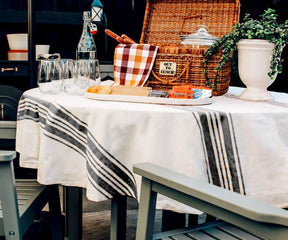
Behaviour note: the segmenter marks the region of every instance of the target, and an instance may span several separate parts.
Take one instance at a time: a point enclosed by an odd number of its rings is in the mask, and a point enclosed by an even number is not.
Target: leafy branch
[[[213,56],[215,54],[221,50],[222,52],[216,71],[215,87],[216,89],[217,79],[222,68],[231,58],[232,54],[236,49],[236,44],[242,39],[263,39],[268,41],[274,44],[273,53],[270,62],[270,71],[268,74],[271,79],[278,73],[282,73],[282,63],[280,59],[282,51],[284,47],[288,42],[288,20],[281,24],[277,22],[278,15],[276,14],[275,10],[268,8],[270,9],[265,10],[263,15],[260,16],[260,20],[252,19],[248,13],[246,15],[241,23],[236,23],[231,32],[228,33],[219,39],[211,46],[205,51],[204,60],[202,63],[203,69],[206,79],[209,84],[211,83],[208,73],[208,68],[209,62]]]

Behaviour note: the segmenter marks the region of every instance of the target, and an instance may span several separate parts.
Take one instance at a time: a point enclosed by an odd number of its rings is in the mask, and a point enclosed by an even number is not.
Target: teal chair
[[[207,183],[197,181],[191,178],[151,163],[135,164],[133,169],[135,173],[142,176],[142,180],[138,218],[136,236],[136,240],[162,239],[166,240],[170,239],[179,240],[203,239],[207,240],[218,239],[222,240],[245,239],[254,240],[259,239],[284,240],[288,240],[288,211],[251,199],[247,197]],[[192,227],[174,230],[153,235],[153,231],[157,193],[161,194],[190,206],[208,214],[217,217],[218,221],[206,223]]]
[[[28,179],[19,179],[15,180],[13,162],[16,156],[16,151],[0,151],[0,236],[5,236],[6,240],[18,240],[22,239],[24,234],[34,222],[36,220],[38,220],[44,207],[48,202],[49,208],[49,215],[52,237],[53,240],[59,240],[63,239],[61,220],[61,211],[58,185],[44,186],[39,184],[36,180]],[[0,121],[0,139],[15,139],[16,126],[16,122],[12,121]]]

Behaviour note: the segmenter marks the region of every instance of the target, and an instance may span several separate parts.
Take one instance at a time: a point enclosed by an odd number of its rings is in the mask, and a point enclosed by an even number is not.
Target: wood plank
[[[24,194],[26,193],[29,194],[29,192],[42,191],[40,190],[45,188],[43,187],[36,187],[30,186],[32,187],[27,187],[17,188],[17,192]]]
[[[170,239],[172,236],[180,234],[187,234],[192,232],[201,231],[204,229],[217,226],[223,224],[223,221],[213,221],[215,222],[210,222],[197,225],[193,227],[187,227],[173,230],[164,232],[156,233],[153,235],[153,239],[166,239],[164,238]]]
[[[172,240],[189,240],[193,239],[183,234],[178,234],[180,235],[176,235],[170,238],[174,239]]]
[[[227,223],[220,226],[218,226],[218,228],[233,235],[234,236],[239,238],[240,239],[258,240],[262,238],[260,238],[255,236],[237,227]]]
[[[33,193],[28,193],[22,194],[24,193],[19,193],[18,195],[17,193],[17,198],[20,199],[24,199],[29,197],[33,195]]]
[[[232,240],[240,240],[237,238],[232,236],[232,235],[222,231],[221,230],[214,227],[212,228],[208,228],[203,230],[203,232],[204,232],[214,237],[219,239]]]
[[[187,235],[191,237],[196,240],[202,240],[200,239],[211,240],[215,240],[215,238],[213,238],[210,236],[200,231],[194,231],[187,234]]]

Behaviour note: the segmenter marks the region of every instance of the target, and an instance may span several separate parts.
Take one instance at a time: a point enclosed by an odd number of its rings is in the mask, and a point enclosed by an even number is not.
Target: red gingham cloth
[[[115,48],[114,61],[114,81],[120,85],[137,86],[143,86],[147,80],[149,76],[153,66],[156,56],[159,47],[147,44],[120,44]]]

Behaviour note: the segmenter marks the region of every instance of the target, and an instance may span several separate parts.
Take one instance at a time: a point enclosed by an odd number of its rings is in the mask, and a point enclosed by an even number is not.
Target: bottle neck
[[[87,37],[87,35],[90,36],[91,34],[91,21],[89,20],[84,20],[83,27],[82,36],[86,35]]]

